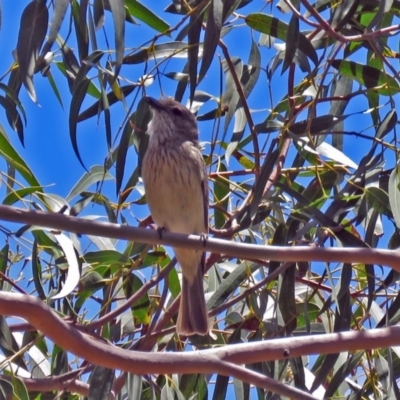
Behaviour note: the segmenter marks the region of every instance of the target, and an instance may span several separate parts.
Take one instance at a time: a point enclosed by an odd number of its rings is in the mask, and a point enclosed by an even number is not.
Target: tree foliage
[[[397,102],[400,90],[399,64],[400,2],[392,0],[305,0],[262,2],[247,0],[175,0],[163,9],[157,2],[129,0],[27,0],[15,37],[15,62],[4,70],[0,79],[0,156],[2,160],[1,230],[4,241],[1,247],[0,346],[2,355],[1,398],[74,399],[83,396],[93,399],[122,398],[136,399],[313,398],[400,398],[398,386],[400,371],[397,324],[399,319],[398,260],[400,213],[397,137]],[[171,96],[187,105],[197,116],[210,183],[210,236],[207,243],[167,233],[160,239],[152,227],[140,178],[140,165],[147,146],[146,127],[152,115],[143,96]],[[24,142],[33,112],[27,112],[27,102],[41,103],[36,84],[48,80],[48,96],[54,97],[54,107],[64,107],[70,145],[81,165],[82,175],[65,197],[39,182],[29,162],[16,150]],[[205,288],[212,329],[208,337],[178,337],[174,331],[181,279],[168,246],[176,240],[184,246],[204,246],[208,251]],[[88,166],[79,141],[83,131],[99,124],[106,150],[98,164]],[[94,222],[97,218],[119,226]]]

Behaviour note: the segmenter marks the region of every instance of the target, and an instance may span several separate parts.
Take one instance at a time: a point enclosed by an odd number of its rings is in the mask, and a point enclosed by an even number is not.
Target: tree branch
[[[236,344],[206,350],[177,353],[152,353],[136,351],[129,351],[113,346],[105,341],[95,339],[81,332],[61,319],[56,312],[39,299],[28,295],[0,292],[0,314],[6,316],[16,316],[26,319],[47,337],[64,349],[97,365],[141,375],[144,371],[148,374],[195,373],[217,373],[236,377],[243,380],[245,376],[248,383],[270,389],[271,382],[263,376],[238,367],[244,364],[271,361],[313,354],[332,354],[348,351],[396,346],[400,344],[400,326],[394,326],[387,328],[372,329],[368,331],[356,331],[294,337],[240,344]]]
[[[196,235],[186,235],[168,232],[163,232],[161,240],[158,232],[153,230],[95,221],[49,212],[26,210],[8,206],[0,205],[0,220],[23,223],[71,232],[141,242],[155,245],[159,244],[192,248],[244,259],[260,259],[297,262],[302,261],[311,261],[376,264],[389,266],[400,273],[400,252],[396,250],[360,248],[325,248],[298,246],[273,246],[246,244],[225,240],[209,238],[204,243],[204,238]]]

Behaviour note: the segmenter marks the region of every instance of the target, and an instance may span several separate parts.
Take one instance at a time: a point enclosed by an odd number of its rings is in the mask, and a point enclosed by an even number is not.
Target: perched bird
[[[163,99],[157,100],[150,97],[145,97],[154,115],[148,126],[149,144],[142,163],[142,176],[148,205],[153,219],[157,226],[171,232],[186,234],[208,234],[208,184],[205,164],[198,143],[198,130],[195,117],[188,109],[173,99]],[[203,275],[205,271],[205,252],[186,248],[174,247],[174,252],[183,274],[180,306],[177,323],[177,333],[187,336],[195,334],[206,335],[208,331],[208,319],[203,288]]]

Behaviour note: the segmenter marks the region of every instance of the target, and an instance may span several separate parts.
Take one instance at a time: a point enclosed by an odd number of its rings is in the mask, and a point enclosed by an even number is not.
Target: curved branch
[[[273,390],[297,399],[313,399],[313,397],[294,388],[276,382],[258,373],[233,365],[228,361],[221,360],[215,351],[200,351],[180,353],[153,353],[123,350],[107,343],[93,338],[81,332],[58,317],[54,310],[37,298],[32,296],[0,292],[0,314],[8,316],[18,316],[26,319],[52,341],[64,349],[94,364],[109,368],[121,370],[139,375],[159,373],[163,374],[180,373],[217,373],[228,376],[233,376],[268,390]],[[242,359],[239,364],[246,362]]]
[[[81,332],[60,318],[56,312],[39,299],[32,296],[13,293],[0,292],[0,314],[6,316],[16,316],[26,319],[46,336],[64,349],[95,364],[141,375],[145,370],[147,374],[196,373],[226,373],[226,362],[233,363],[239,365],[283,359],[313,354],[333,354],[345,351],[354,351],[362,349],[373,349],[400,345],[400,326],[372,329],[368,331],[356,331],[293,337],[239,344],[228,345],[224,347],[180,353],[153,353],[137,351],[128,351],[111,345],[105,341],[98,340]]]

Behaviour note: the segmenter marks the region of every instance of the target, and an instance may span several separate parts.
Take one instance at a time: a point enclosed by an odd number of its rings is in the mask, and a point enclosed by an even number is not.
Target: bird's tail
[[[197,269],[197,273],[192,285],[183,275],[180,306],[177,323],[177,331],[179,335],[189,336],[194,334],[205,335],[209,332],[208,321],[208,317],[204,294],[203,283],[203,268],[201,264]],[[201,263],[204,263],[204,255],[201,261]]]

